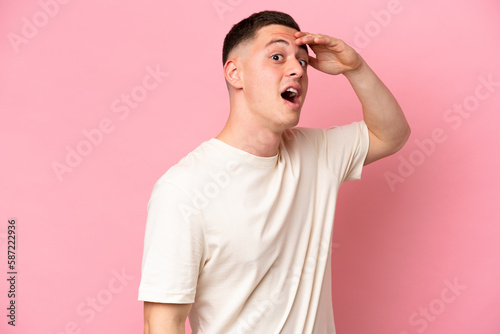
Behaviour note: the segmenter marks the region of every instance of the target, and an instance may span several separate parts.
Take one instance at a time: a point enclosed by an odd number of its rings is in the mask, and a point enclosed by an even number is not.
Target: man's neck
[[[230,116],[225,126],[219,134],[215,138],[229,145],[257,156],[264,157],[268,157],[275,156],[278,152],[282,132],[276,132],[264,127],[257,126],[239,121]]]

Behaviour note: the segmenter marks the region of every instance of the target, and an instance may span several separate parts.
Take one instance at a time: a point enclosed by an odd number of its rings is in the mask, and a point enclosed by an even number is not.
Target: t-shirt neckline
[[[278,161],[279,153],[273,156],[269,157],[263,157],[255,155],[243,150],[230,145],[216,138],[211,138],[208,142],[216,148],[219,151],[236,159],[242,161],[244,161],[255,166],[266,167],[274,167]]]

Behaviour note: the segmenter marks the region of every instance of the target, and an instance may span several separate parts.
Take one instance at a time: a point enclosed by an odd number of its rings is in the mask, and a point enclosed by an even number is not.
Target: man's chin
[[[281,125],[282,124],[283,126],[283,130],[289,129],[294,127],[297,126],[300,120],[300,113],[301,109],[300,107],[296,110],[292,110],[292,114],[287,114],[287,119],[282,119]]]

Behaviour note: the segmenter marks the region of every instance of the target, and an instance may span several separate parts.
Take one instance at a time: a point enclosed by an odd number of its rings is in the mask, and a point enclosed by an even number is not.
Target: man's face
[[[242,79],[243,91],[247,105],[260,126],[266,127],[274,131],[279,131],[296,126],[299,120],[300,113],[306,94],[308,85],[307,68],[308,56],[307,49],[296,45],[294,34],[298,30],[280,25],[268,25],[258,31],[256,37],[244,47],[242,62]]]

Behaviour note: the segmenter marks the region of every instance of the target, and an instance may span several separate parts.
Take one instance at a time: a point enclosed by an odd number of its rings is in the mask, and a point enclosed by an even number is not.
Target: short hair
[[[254,38],[256,35],[259,29],[265,26],[276,24],[286,26],[300,31],[299,25],[295,21],[290,15],[282,12],[274,11],[260,11],[262,12],[255,13],[234,25],[225,37],[222,52],[222,57],[223,65],[225,64],[231,51],[241,44]]]

